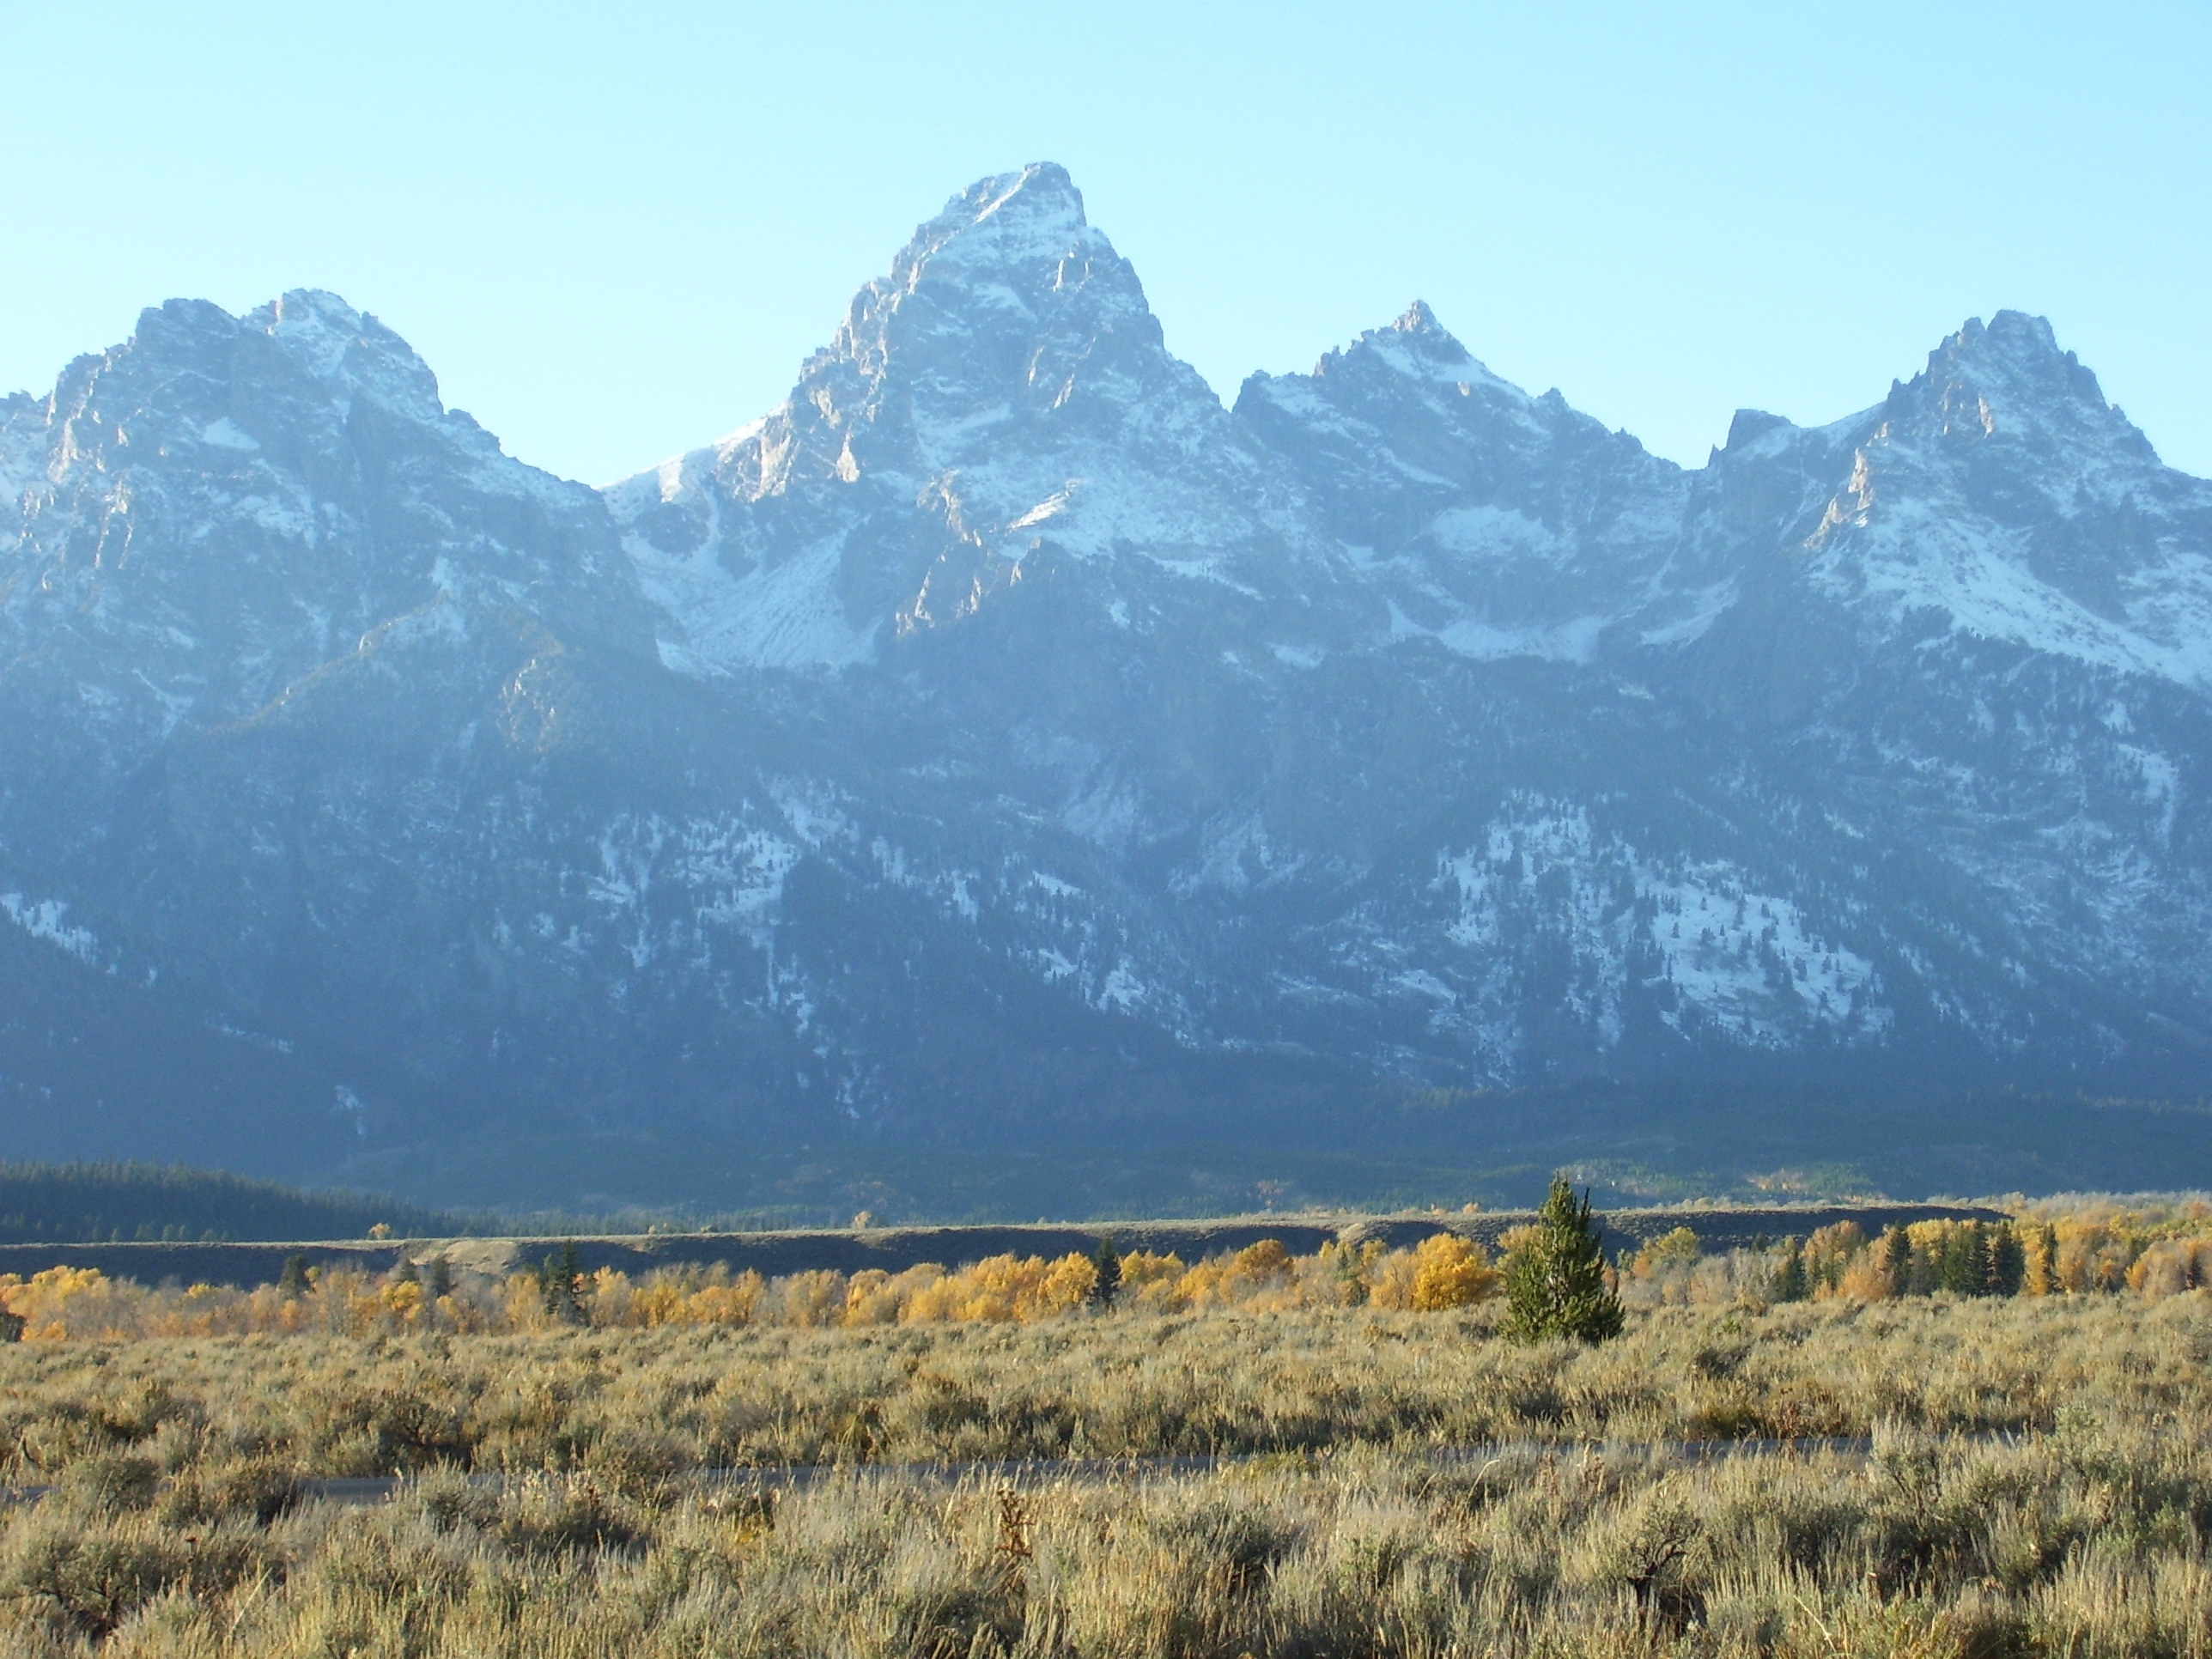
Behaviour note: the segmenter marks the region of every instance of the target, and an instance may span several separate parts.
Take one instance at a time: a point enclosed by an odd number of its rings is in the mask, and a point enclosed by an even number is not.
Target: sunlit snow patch
[[[63,919],[68,907],[64,902],[49,899],[33,902],[27,901],[21,893],[0,893],[0,912],[33,937],[51,943],[88,965],[95,961],[97,941],[90,929],[64,925]]]
[[[1780,1045],[1790,1036],[1792,1003],[1816,1021],[1840,1029],[1851,1024],[1861,996],[1876,986],[1872,963],[1811,933],[1798,908],[1786,900],[1747,890],[1716,869],[1673,880],[1646,879],[1642,896],[1656,903],[1649,933],[1662,959],[1664,974],[1685,1001],[1738,1039],[1760,1046]],[[1669,1013],[1668,1023],[1680,1025],[1680,1013]]]

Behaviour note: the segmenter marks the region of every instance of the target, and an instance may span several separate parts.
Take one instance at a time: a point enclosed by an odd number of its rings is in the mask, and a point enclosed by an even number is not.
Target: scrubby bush
[[[784,1492],[678,1482],[624,1496],[592,1476],[532,1474],[495,1484],[436,1474],[368,1510],[315,1503],[208,1526],[48,1507],[0,1514],[0,1650],[38,1659],[99,1654],[105,1659],[294,1659],[304,1654],[546,1656],[1083,1656],[1376,1659],[1414,1654],[1772,1656],[2180,1655],[2203,1650],[2212,1627],[2212,1586],[2191,1518],[2212,1513],[2212,1456],[2201,1438],[2080,1419],[2055,1432],[1997,1443],[1884,1430],[1873,1454],[1692,1461],[1635,1446],[1502,1451],[1475,1463],[1376,1449],[1132,1480],[1036,1472],[1007,1502],[1000,1477],[844,1472]]]

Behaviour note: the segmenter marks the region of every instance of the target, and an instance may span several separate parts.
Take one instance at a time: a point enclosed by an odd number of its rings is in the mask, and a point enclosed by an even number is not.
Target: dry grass
[[[586,1467],[609,1445],[649,1443],[670,1468],[836,1462],[1316,1451],[1354,1443],[1413,1448],[1528,1438],[1600,1441],[1864,1434],[1886,1419],[1937,1432],[2044,1431],[2068,1402],[2117,1422],[2212,1424],[2212,1295],[2200,1291],[2156,1300],[2119,1296],[1783,1304],[1761,1312],[1664,1307],[1634,1313],[1626,1336],[1601,1346],[1516,1346],[1494,1338],[1495,1304],[1445,1315],[1343,1309],[1272,1315],[1081,1316],[1033,1325],[586,1329],[532,1335],[206,1339],[0,1346],[0,1479],[40,1481],[82,1455],[137,1447],[174,1464],[233,1452],[270,1455],[311,1476],[400,1473],[443,1463],[506,1471]]]
[[[539,1335],[204,1339],[0,1349],[0,1443],[9,1480],[55,1484],[52,1498],[0,1517],[0,1651],[52,1655],[1109,1655],[2202,1653],[2211,1646],[2212,1294],[2130,1295],[1642,1310],[1614,1344],[1517,1349],[1490,1334],[1491,1311],[1079,1316],[1036,1325],[582,1330]],[[1012,1555],[994,1486],[856,1468],[775,1502],[685,1477],[702,1465],[1215,1452],[1259,1454],[1220,1471],[1173,1479],[1041,1482],[1026,1492],[1028,1558]],[[1638,1443],[1718,1436],[1873,1431],[1875,1455],[1682,1462]],[[419,1470],[400,1498],[366,1511],[297,1501],[299,1477]],[[1423,1455],[1436,1445],[1534,1442],[1464,1463]],[[513,1471],[507,1482],[471,1485],[466,1469]]]

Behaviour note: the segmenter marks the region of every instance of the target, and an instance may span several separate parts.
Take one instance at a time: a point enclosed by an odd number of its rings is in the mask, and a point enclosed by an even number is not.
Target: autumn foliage
[[[1197,1261],[1137,1249],[1118,1256],[1118,1283],[1101,1295],[1097,1257],[998,1255],[955,1269],[928,1263],[896,1273],[816,1271],[771,1277],[718,1267],[581,1273],[557,1251],[538,1267],[496,1277],[460,1270],[433,1255],[382,1275],[298,1264],[282,1284],[246,1290],[205,1285],[149,1287],[78,1267],[0,1277],[0,1340],[17,1324],[25,1341],[268,1334],[528,1334],[575,1325],[599,1328],[841,1328],[942,1324],[1017,1324],[1124,1314],[1285,1313],[1345,1308],[1444,1313],[1498,1296],[1503,1277],[1481,1243],[1442,1230],[1409,1249],[1354,1238],[1297,1256],[1274,1238]],[[1879,1300],[1942,1293],[1963,1297],[2173,1296],[2212,1285],[2212,1206],[2110,1201],[2022,1206],[2000,1222],[1927,1221],[1872,1236],[1850,1220],[1764,1249],[1708,1252],[1686,1226],[1656,1238],[1606,1268],[1607,1281],[1627,1307]]]
[[[1275,1239],[1187,1266],[1177,1255],[1134,1252],[1121,1259],[1120,1285],[1102,1309],[1095,1258],[996,1255],[956,1270],[928,1263],[898,1273],[812,1271],[771,1278],[720,1267],[662,1269],[636,1278],[611,1267],[583,1273],[558,1252],[537,1268],[498,1278],[455,1272],[441,1261],[408,1263],[384,1276],[345,1270],[308,1270],[286,1284],[247,1290],[209,1285],[149,1288],[85,1268],[56,1267],[28,1278],[0,1275],[0,1308],[22,1320],[22,1338],[32,1341],[256,1334],[363,1336],[423,1329],[471,1334],[532,1333],[575,1324],[609,1328],[763,1326],[808,1328],[945,1323],[1030,1323],[1115,1308],[1147,1312],[1282,1311],[1352,1304],[1437,1312],[1467,1306],[1492,1295],[1498,1278],[1479,1243],[1440,1233],[1408,1249],[1329,1244],[1313,1256],[1294,1257]]]
[[[1706,1253],[1688,1227],[1659,1237],[1620,1264],[1617,1277],[1624,1298],[1634,1306],[1843,1300],[1863,1303],[1942,1293],[1966,1297],[2075,1296],[2131,1292],[2154,1298],[2177,1295],[2212,1283],[2212,1206],[2199,1200],[2164,1201],[2076,1200],[2022,1202],[2002,1220],[1931,1220],[1887,1229],[1875,1237],[1850,1220],[1820,1228],[1806,1238],[1760,1249]]]

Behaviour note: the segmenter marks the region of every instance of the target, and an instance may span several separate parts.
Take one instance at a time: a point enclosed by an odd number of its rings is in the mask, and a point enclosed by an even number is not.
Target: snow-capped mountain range
[[[2038,318],[1970,322],[1873,408],[1816,429],[1749,410],[1696,471],[1491,374],[1420,304],[1294,376],[1254,375],[1230,409],[1167,348],[1139,284],[1057,167],[981,181],[922,227],[772,412],[722,440],[598,492],[508,459],[391,331],[330,294],[298,291],[242,319],[192,301],[147,311],[129,343],[70,365],[51,396],[0,401],[0,499],[12,504],[0,612],[0,960],[18,993],[0,1030],[6,1109],[54,1142],[147,1113],[220,1117],[239,1133],[417,1139],[461,1117],[558,1108],[599,1125],[996,1133],[1133,1112],[1158,1130],[1291,1073],[1417,1088],[1704,1074],[2199,1091],[2212,1073],[2212,484],[2172,471]]]

